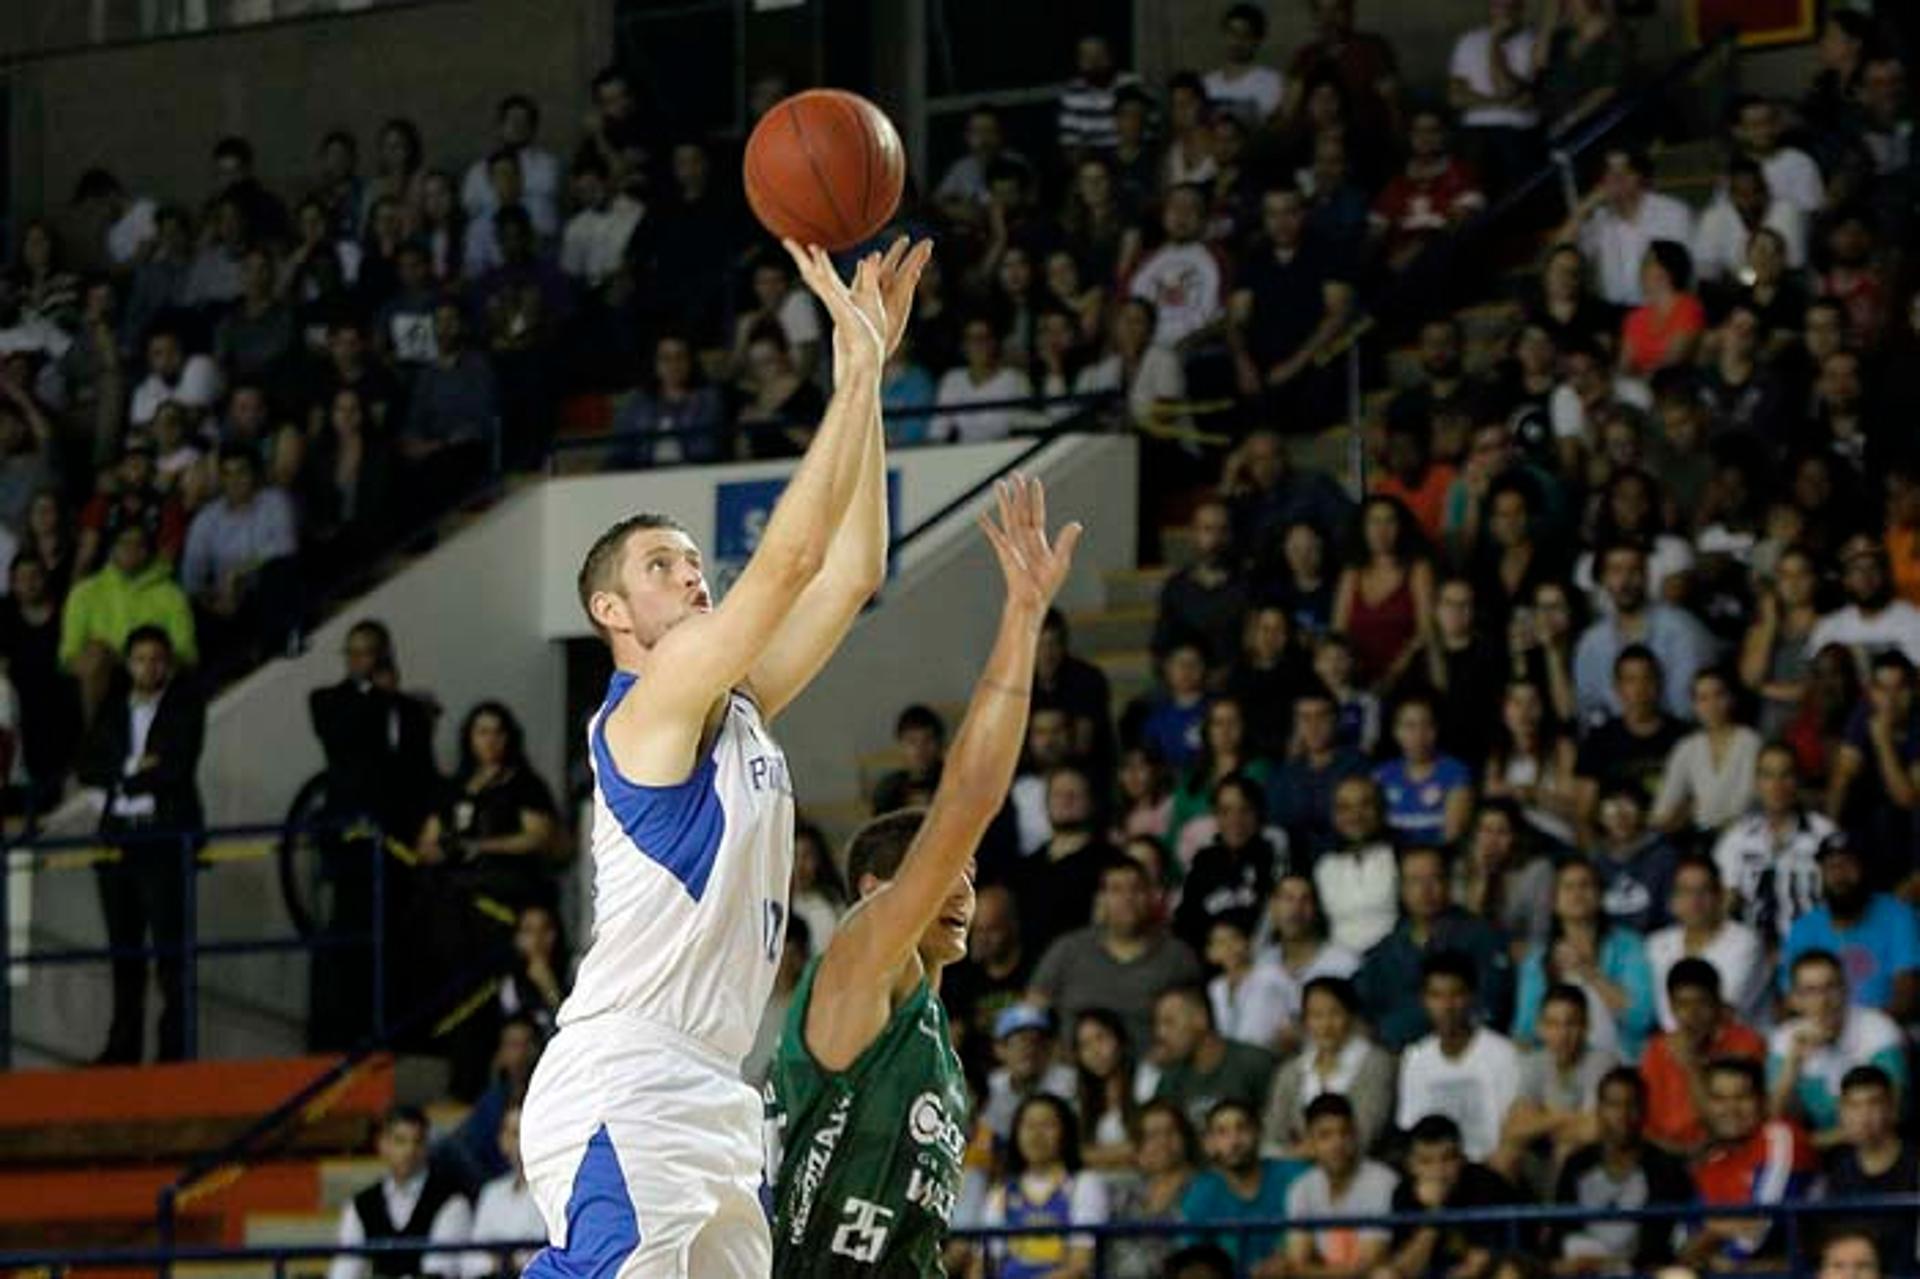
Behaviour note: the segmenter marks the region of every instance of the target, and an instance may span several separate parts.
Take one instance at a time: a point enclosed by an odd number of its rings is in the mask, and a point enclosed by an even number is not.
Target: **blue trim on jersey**
[[[649,786],[630,782],[620,774],[604,738],[605,721],[638,678],[630,672],[615,672],[607,697],[592,729],[591,744],[597,778],[608,807],[634,845],[678,880],[696,903],[701,900],[713,870],[726,829],[726,814],[715,784],[717,765],[712,751],[700,761],[686,780],[675,786]]]
[[[590,1140],[575,1178],[566,1209],[567,1242],[564,1248],[544,1248],[523,1271],[523,1279],[613,1279],[641,1241],[637,1215],[607,1129],[603,1124]]]

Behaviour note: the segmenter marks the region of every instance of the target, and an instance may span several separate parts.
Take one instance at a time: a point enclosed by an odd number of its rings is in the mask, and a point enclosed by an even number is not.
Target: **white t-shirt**
[[[1588,413],[1578,394],[1569,384],[1561,383],[1549,396],[1548,409],[1555,437],[1560,439],[1579,438],[1593,443],[1589,429]],[[1641,379],[1615,377],[1611,395],[1614,401],[1649,412],[1653,405],[1652,395],[1647,383]]]
[[[1297,1223],[1332,1217],[1360,1218],[1389,1213],[1399,1178],[1390,1167],[1367,1158],[1360,1163],[1343,1195],[1335,1197],[1325,1171],[1317,1166],[1306,1171],[1287,1189],[1286,1216]],[[1361,1245],[1390,1240],[1391,1232],[1385,1228],[1360,1228],[1341,1226],[1312,1230],[1315,1255],[1325,1265],[1350,1268],[1359,1262]]]
[[[818,342],[823,334],[816,304],[811,294],[797,287],[787,293],[777,310],[778,321],[789,346],[796,349],[803,345]]]
[[[152,422],[162,404],[171,401],[190,408],[209,409],[221,398],[223,382],[219,368],[211,358],[200,353],[186,357],[178,383],[170,387],[153,374],[149,374],[135,390],[131,398],[129,420],[137,426]]]
[[[561,165],[556,154],[530,145],[519,150],[518,155],[522,181],[522,206],[527,210],[537,235],[544,239],[555,234],[559,226],[558,214],[561,179]],[[490,176],[490,157],[482,157],[470,166],[463,180],[461,199],[470,218],[489,217],[497,208],[498,198]]]
[[[1706,732],[1702,729],[1679,740],[1669,754],[1653,811],[1656,823],[1672,813],[1684,799],[1691,804],[1690,822],[1697,829],[1715,831],[1738,819],[1748,810],[1753,800],[1757,759],[1763,743],[1755,729],[1739,724],[1733,730],[1727,751],[1716,767]]]
[[[142,197],[133,200],[123,215],[110,226],[106,233],[106,246],[112,262],[117,266],[123,266],[133,261],[142,246],[157,235],[157,205],[155,201]]]
[[[1025,372],[1004,366],[980,383],[974,382],[964,366],[947,371],[939,382],[936,395],[936,412],[928,433],[933,440],[967,443],[1004,439],[1026,412],[1021,407],[1005,407],[978,412],[957,413],[950,410],[978,404],[986,404],[1031,397],[1031,384]]]
[[[1450,77],[1465,82],[1475,93],[1489,96],[1498,92],[1491,67],[1492,32],[1490,27],[1480,27],[1460,35],[1453,48],[1449,68]],[[1539,125],[1538,111],[1531,107],[1483,104],[1470,107],[1461,113],[1461,124],[1466,127],[1530,129]],[[1530,73],[1536,36],[1530,28],[1511,33],[1501,44],[1505,62],[1516,80],[1525,80]]]
[[[1503,1122],[1520,1089],[1520,1058],[1510,1039],[1484,1027],[1476,1029],[1461,1056],[1449,1059],[1441,1051],[1437,1037],[1431,1034],[1412,1045],[1402,1057],[1396,1124],[1406,1130],[1428,1115],[1441,1114],[1454,1120],[1462,1132],[1464,1154],[1471,1160],[1484,1160],[1498,1148]]]
[[[1726,920],[1711,942],[1696,956],[1706,960],[1720,974],[1722,997],[1739,1019],[1749,1022],[1769,991],[1771,974],[1763,945],[1755,931],[1740,921]],[[1653,983],[1657,1014],[1662,1029],[1672,1031],[1676,1025],[1665,984],[1673,966],[1685,957],[1683,927],[1675,923],[1652,933],[1647,939],[1646,950]]]
[[[1692,247],[1696,275],[1700,280],[1709,282],[1735,278],[1746,266],[1749,245],[1753,234],[1725,195],[1721,193],[1709,206],[1701,218]],[[1806,252],[1805,217],[1796,206],[1776,196],[1763,217],[1763,226],[1778,233],[1785,243],[1789,265],[1796,270],[1805,264]]]
[[[1314,880],[1334,943],[1361,955],[1392,931],[1399,914],[1397,861],[1391,847],[1383,843],[1367,847],[1358,857],[1346,850],[1333,850],[1322,855],[1314,865]]]
[[[1644,193],[1632,219],[1622,218],[1609,204],[1601,204],[1581,228],[1578,245],[1593,272],[1601,297],[1617,306],[1637,306],[1643,302],[1639,272],[1648,247],[1654,240],[1667,239],[1685,246],[1693,242],[1692,215],[1686,204],[1670,196],[1650,191]]]
[[[597,286],[619,271],[629,242],[643,215],[643,206],[622,193],[614,197],[604,209],[583,209],[567,222],[562,238],[560,264],[564,273]]]
[[[1226,109],[1256,129],[1265,123],[1279,107],[1284,95],[1284,78],[1278,70],[1267,66],[1253,65],[1241,69],[1231,77],[1225,68],[1207,72],[1202,81],[1208,98],[1216,110]]]
[[[1818,166],[1804,151],[1790,147],[1780,147],[1760,165],[1774,198],[1784,200],[1808,216],[1818,213],[1825,204],[1824,182]]]
[[[1153,341],[1156,346],[1171,347],[1220,319],[1224,315],[1225,273],[1218,257],[1203,243],[1167,243],[1149,255],[1133,275],[1128,294],[1151,301],[1157,310],[1157,322]]]
[[[1257,961],[1237,989],[1232,988],[1225,973],[1210,979],[1208,991],[1217,1030],[1226,1038],[1272,1050],[1279,1035],[1294,1019],[1293,1010],[1299,1006],[1300,993],[1289,976],[1275,964]]]
[[[1865,616],[1858,605],[1849,605],[1822,617],[1809,636],[1805,652],[1810,660],[1827,644],[1838,643],[1854,650],[1860,662],[1862,676],[1866,676],[1868,661],[1879,653],[1897,648],[1911,660],[1920,664],[1920,609],[1902,599],[1895,599],[1871,618]]]
[[[534,1240],[546,1237],[545,1225],[528,1186],[511,1172],[482,1186],[475,1209],[471,1242],[477,1244]],[[500,1270],[497,1254],[478,1251],[466,1255],[461,1272],[470,1279],[515,1272]]]

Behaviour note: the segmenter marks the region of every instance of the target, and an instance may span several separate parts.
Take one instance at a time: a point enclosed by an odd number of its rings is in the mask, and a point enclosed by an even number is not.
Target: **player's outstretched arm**
[[[877,407],[887,328],[879,289],[877,256],[860,264],[851,287],[841,281],[823,250],[786,245],[833,320],[836,352],[845,367],[815,437],[770,516],[758,547],[718,608],[710,615],[696,616],[667,632],[654,648],[656,666],[671,677],[641,680],[621,705],[610,727],[617,732],[631,725],[650,725],[640,740],[617,744],[623,767],[635,757],[642,771],[680,776],[698,744],[707,713],[717,699],[741,683],[777,633],[779,625],[825,564],[834,532],[855,485],[868,443],[866,431]]]
[[[772,719],[804,690],[840,646],[864,606],[885,582],[889,534],[884,433],[880,401],[872,399],[854,487],[830,542],[824,566],[790,611],[773,643],[764,648],[748,679],[763,716]],[[893,243],[877,266],[877,280],[884,309],[887,354],[897,349],[912,313],[914,290],[932,252],[931,240],[913,244],[904,236]],[[841,343],[835,340],[837,378]]]
[[[1039,481],[1017,475],[997,486],[997,520],[983,516],[980,523],[995,552],[1005,579],[1006,597],[994,647],[974,691],[925,820],[892,881],[850,913],[828,946],[807,1015],[807,1047],[827,1069],[846,1069],[881,1031],[891,1013],[890,993],[914,959],[920,939],[939,914],[974,855],[979,840],[1004,803],[1024,742],[1038,637],[1045,614],[1068,573],[1082,528],[1069,523],[1054,540],[1047,535],[1044,488]]]

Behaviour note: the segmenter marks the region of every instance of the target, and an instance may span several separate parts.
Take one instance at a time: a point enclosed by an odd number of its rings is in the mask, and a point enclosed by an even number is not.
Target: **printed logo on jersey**
[[[950,1119],[940,1098],[935,1092],[922,1092],[912,1105],[909,1114],[909,1134],[916,1143],[923,1146],[938,1145],[956,1160],[963,1159],[967,1145],[966,1134],[959,1125]]]
[[[797,1196],[789,1230],[789,1241],[795,1245],[803,1244],[819,1189],[829,1170],[840,1139],[846,1129],[853,1100],[852,1092],[844,1092],[837,1099],[825,1122],[816,1130],[806,1151],[800,1172]]]
[[[756,792],[772,792],[792,797],[793,791],[787,762],[781,754],[768,754],[751,757],[747,762],[749,783]]]

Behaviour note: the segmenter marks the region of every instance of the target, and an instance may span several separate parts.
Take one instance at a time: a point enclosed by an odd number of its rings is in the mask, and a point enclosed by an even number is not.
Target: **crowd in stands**
[[[1345,372],[1326,363],[1349,321],[1633,81],[1632,34],[1609,0],[1488,1],[1486,23],[1458,35],[1444,86],[1403,84],[1392,43],[1358,26],[1353,0],[1313,0],[1317,28],[1297,49],[1271,50],[1259,5],[1221,5],[1221,65],[1147,85],[1097,36],[1079,41],[1051,140],[1020,153],[992,105],[969,114],[962,153],[902,215],[940,243],[884,389],[894,444],[987,440],[1081,411],[1061,396],[1110,397],[1133,422],[1187,426],[1197,398],[1227,401],[1228,454],[1158,444],[1154,498],[1186,491],[1192,555],[1165,582],[1153,632],[1154,690],[1122,707],[1056,616],[1044,635],[1025,765],[981,859],[972,951],[943,987],[979,1105],[962,1225],[1059,1223],[1064,1231],[953,1254],[957,1274],[1088,1275],[1092,1245],[1070,1225],[1179,1221],[1192,1232],[1116,1243],[1106,1274],[1498,1279],[1781,1260],[1787,1233],[1771,1218],[1713,1218],[1712,1206],[1917,1189],[1908,1033],[1920,1020],[1920,460],[1902,426],[1920,406],[1912,121],[1897,30],[1836,5],[1804,93],[1730,104],[1725,172],[1702,211],[1659,190],[1655,152],[1630,139],[1596,156],[1563,226],[1541,228],[1497,337],[1469,328],[1458,306],[1425,322],[1364,431],[1366,494],[1291,461],[1296,439],[1347,415]],[[353,135],[329,134],[296,201],[263,187],[243,139],[218,144],[219,188],[191,205],[158,203],[95,171],[75,193],[86,241],[30,224],[0,294],[0,536],[14,549],[1,621],[15,779],[56,796],[77,761],[119,793],[146,762],[113,734],[154,732],[152,665],[241,664],[297,631],[302,583],[356,564],[486,473],[542,455],[565,397],[619,392],[617,465],[793,456],[805,447],[831,377],[818,313],[743,218],[716,148],[661,135],[614,70],[594,81],[592,127],[567,159],[543,147],[536,104],[503,100],[492,139],[427,140],[404,118],[382,128],[366,175]],[[396,1113],[381,1136],[390,1175],[346,1210],[341,1237],[518,1238],[532,1232],[512,1163],[516,1100],[567,980],[544,851],[562,824],[504,706],[474,708],[451,783],[431,760],[432,706],[401,691],[389,641],[375,624],[348,640],[346,679],[313,699],[337,805],[411,834],[422,868],[516,909],[513,972],[460,1056],[472,1117],[428,1159],[420,1116]],[[1603,1208],[1698,1204],[1686,1221],[1563,1223],[1547,1230],[1314,1227],[1315,1218],[1543,1202]],[[848,903],[825,838],[801,829],[783,975],[748,1073],[762,1069],[794,982]],[[1915,1265],[1912,1214],[1829,1221],[1835,1279]],[[918,705],[898,717],[903,768],[879,784],[876,812],[925,801],[939,780],[946,725]],[[315,997],[321,1040],[354,1031],[346,979]],[[445,954],[498,926],[447,913],[427,921]],[[1284,1217],[1286,1231],[1211,1237],[1210,1222]]]

